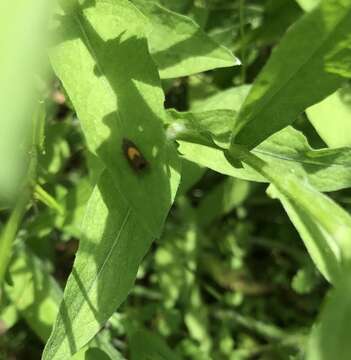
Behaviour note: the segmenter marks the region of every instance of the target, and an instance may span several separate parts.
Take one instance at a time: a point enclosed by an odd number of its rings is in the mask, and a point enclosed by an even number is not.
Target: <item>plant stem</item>
[[[222,320],[229,320],[234,321],[246,328],[256,333],[264,338],[268,340],[282,340],[287,338],[291,334],[288,334],[284,331],[277,327],[271,324],[264,323],[253,318],[246,316],[241,315],[241,314],[234,310],[230,310],[218,309],[220,310],[215,310],[213,314],[218,318]]]
[[[12,245],[23,217],[25,213],[29,198],[29,193],[27,190],[20,198],[17,203],[7,223],[4,228],[0,237],[0,287],[2,283],[6,272],[11,256],[11,251]]]
[[[16,204],[3,230],[0,235],[0,288],[1,288],[5,275],[7,267],[10,261],[12,246],[15,239],[28,204],[30,200],[32,190],[35,186],[36,175],[38,159],[38,150],[41,145],[41,139],[43,135],[41,130],[43,122],[45,118],[44,104],[39,102],[32,116],[32,126],[31,141],[29,155],[30,159],[27,174],[23,183],[19,191],[20,195],[17,200]]]
[[[40,185],[36,184],[34,190],[34,196],[39,200],[50,208],[56,210],[60,215],[64,215],[64,211],[61,205],[48,193],[43,189]]]

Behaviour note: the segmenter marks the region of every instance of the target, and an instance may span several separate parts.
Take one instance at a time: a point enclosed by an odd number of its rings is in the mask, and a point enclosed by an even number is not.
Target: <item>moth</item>
[[[149,164],[139,149],[132,141],[125,138],[123,138],[122,143],[122,148],[124,155],[128,161],[130,165],[136,172],[140,172],[147,168]]]

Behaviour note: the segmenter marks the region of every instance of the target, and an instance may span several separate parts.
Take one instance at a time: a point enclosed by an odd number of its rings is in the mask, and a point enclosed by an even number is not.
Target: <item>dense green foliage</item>
[[[51,9],[44,0],[15,1],[0,6],[0,284],[0,359],[38,359],[49,360],[82,359],[181,360],[269,359],[346,360],[351,358],[350,332],[351,212],[351,0],[61,0]]]

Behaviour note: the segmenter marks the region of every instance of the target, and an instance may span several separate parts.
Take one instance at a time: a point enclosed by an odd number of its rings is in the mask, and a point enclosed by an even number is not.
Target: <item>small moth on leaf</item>
[[[132,141],[125,138],[123,138],[122,142],[122,146],[123,152],[131,167],[137,172],[139,172],[143,170],[148,167],[148,162],[142,154],[140,150],[138,148]]]

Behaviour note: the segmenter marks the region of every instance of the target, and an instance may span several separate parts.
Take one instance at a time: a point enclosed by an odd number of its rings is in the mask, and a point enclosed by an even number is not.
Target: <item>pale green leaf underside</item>
[[[158,67],[161,78],[174,78],[193,74],[217,68],[236,66],[240,64],[239,60],[232,54],[230,50],[220,45],[213,40],[190,18],[167,9],[158,4],[151,1],[139,0],[133,0],[134,3],[144,15],[148,17],[151,23],[151,30],[148,36],[150,51]]]
[[[269,138],[253,150],[253,153],[273,166],[278,165],[288,171],[292,171],[298,176],[307,178],[310,183],[320,191],[335,191],[344,188],[351,187],[351,149],[349,148],[315,150],[311,148],[303,134],[292,128],[288,127]],[[232,167],[225,157],[222,151],[205,146],[181,141],[178,151],[187,159],[218,172],[231,176],[247,180],[263,182],[266,181],[261,175],[245,165],[243,168],[236,168]]]

